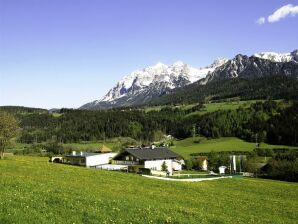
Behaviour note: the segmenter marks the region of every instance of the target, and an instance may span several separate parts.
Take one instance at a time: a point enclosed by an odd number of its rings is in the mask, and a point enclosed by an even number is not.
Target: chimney
[[[76,155],[76,151],[72,151],[72,155],[75,156]]]

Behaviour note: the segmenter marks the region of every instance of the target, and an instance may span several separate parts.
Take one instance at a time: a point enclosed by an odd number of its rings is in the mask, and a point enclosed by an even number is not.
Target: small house
[[[220,166],[219,169],[219,173],[221,174],[225,174],[225,170],[228,168],[225,166]]]
[[[77,153],[74,151],[73,150],[72,154],[63,156],[62,159],[62,163],[73,165],[83,166],[88,167],[94,167],[106,164],[108,164],[117,153],[91,153],[83,152]]]
[[[144,168],[146,169],[150,169],[152,173],[155,171],[162,171],[166,172],[170,175],[172,175],[172,172],[181,170],[184,162],[179,155],[173,152],[165,147],[156,147],[129,148],[126,149],[113,158],[113,164],[123,165],[127,165],[130,172],[138,172]],[[165,168],[166,166],[166,170],[164,170]]]

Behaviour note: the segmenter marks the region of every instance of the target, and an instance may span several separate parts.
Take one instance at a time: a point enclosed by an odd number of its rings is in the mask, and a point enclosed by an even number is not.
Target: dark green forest
[[[292,78],[285,76],[264,76],[264,77],[253,79],[236,78],[210,82],[205,85],[202,85],[198,82],[186,86],[181,88],[175,89],[170,93],[159,98],[159,100],[147,103],[150,105],[172,105],[193,103],[225,100],[233,98],[237,98],[241,100],[262,99],[293,99],[298,100],[298,81],[296,78]]]
[[[18,141],[22,143],[39,143],[53,140],[54,137],[58,143],[69,143],[85,141],[93,141],[122,136],[123,137],[130,137],[146,144],[158,140],[160,133],[171,135],[178,139],[181,139],[192,136],[193,127],[195,126],[198,134],[210,138],[215,138],[233,136],[249,141],[267,142],[271,144],[298,145],[297,139],[298,121],[298,105],[297,101],[291,101],[286,104],[285,103],[270,100],[263,102],[257,102],[246,108],[239,108],[236,110],[221,110],[201,115],[195,114],[191,115],[192,112],[199,111],[203,108],[203,104],[198,104],[187,110],[182,108],[166,106],[159,111],[152,111],[146,112],[142,108],[136,109],[115,109],[99,111],[75,110],[63,109],[59,111],[60,116],[55,116],[43,110],[38,109],[36,110],[24,108],[14,108],[2,107],[1,110],[8,110],[14,113],[20,121],[22,131]]]

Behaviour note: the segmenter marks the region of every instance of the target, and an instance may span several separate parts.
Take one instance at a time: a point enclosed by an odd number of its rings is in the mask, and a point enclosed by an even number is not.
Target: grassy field
[[[203,114],[216,111],[219,110],[235,110],[239,108],[240,107],[244,107],[244,108],[248,107],[252,104],[258,101],[255,100],[251,100],[247,101],[238,101],[226,102],[212,103],[208,103],[204,104],[206,108],[201,111],[192,113],[190,114]],[[146,113],[147,112],[152,111],[158,111],[162,109],[163,107],[167,107],[165,106],[156,106],[154,107],[149,107],[145,108]],[[190,104],[188,105],[181,105],[177,106],[178,108],[185,109],[189,109],[194,106],[196,105],[194,104]]]
[[[215,151],[251,151],[256,148],[255,147],[255,143],[247,142],[235,137],[228,137],[224,138],[214,139],[209,140],[205,139],[201,141],[203,142],[198,143],[194,143],[193,138],[189,138],[182,140],[173,142],[175,146],[171,147],[172,150],[177,153],[185,157],[186,159],[192,153],[206,152]],[[270,145],[265,143],[261,143],[259,147],[266,148],[291,148],[290,146],[274,145]]]
[[[265,101],[263,100],[248,100],[246,101],[239,101],[223,102],[219,102],[217,103],[213,102],[204,104],[205,108],[200,111],[197,111],[186,115],[186,116],[201,115],[208,113],[214,112],[220,110],[235,110],[241,107],[243,108],[247,108],[251,106],[253,104],[259,101]],[[167,107],[165,106],[155,106],[153,107],[148,107],[144,108],[145,112],[154,111],[160,111],[163,107]],[[188,105],[179,105],[175,107],[177,107],[184,110],[189,109],[194,106],[196,105],[194,104],[190,104]],[[281,104],[279,105],[284,107],[289,106],[289,104],[281,100],[275,100]]]
[[[90,223],[221,223],[296,223],[298,216],[298,187],[297,183],[293,183],[256,179],[226,179],[214,181],[191,183],[169,182],[147,179],[138,175],[107,171],[89,169],[58,164],[47,163],[47,158],[37,157],[14,157],[9,159],[0,160],[0,184],[1,188],[0,213],[0,223]]]
[[[235,110],[241,107],[246,108],[250,107],[251,105],[252,104],[258,102],[255,100],[252,100],[248,101],[244,101],[228,102],[212,103],[204,104],[205,106],[205,108],[201,111],[194,112],[187,115],[187,116],[198,115],[202,115],[208,113],[214,112],[220,110]]]

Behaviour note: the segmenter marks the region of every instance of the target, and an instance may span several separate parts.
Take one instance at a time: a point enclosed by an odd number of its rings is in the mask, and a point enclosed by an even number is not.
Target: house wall
[[[83,157],[63,157],[62,160],[63,163],[74,165],[85,166],[85,158]]]
[[[86,167],[96,166],[99,165],[108,164],[111,159],[118,154],[116,153],[102,153],[100,154],[86,157]]]
[[[144,168],[147,168],[153,170],[161,171],[163,169],[161,168],[163,163],[165,162],[167,166],[168,170],[170,173],[171,176],[172,174],[173,167],[172,162],[172,160],[147,160],[149,161],[145,161],[144,166]]]
[[[219,173],[221,174],[225,174],[226,167],[225,166],[221,166],[220,168],[219,166]]]
[[[204,160],[202,163],[202,170],[203,170],[207,171],[208,169],[207,160]]]
[[[182,169],[182,162],[180,161],[172,161],[172,166],[173,170],[177,171],[181,171]]]

